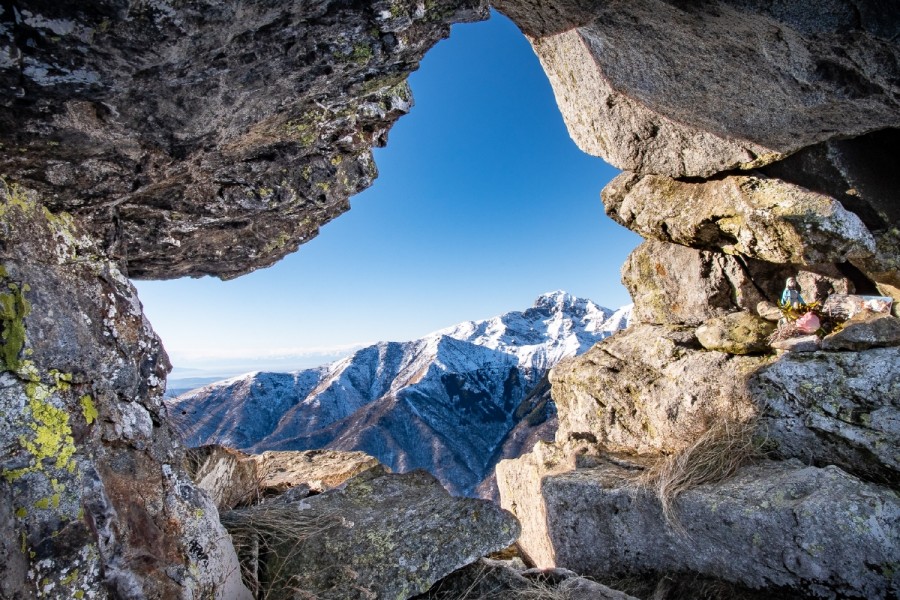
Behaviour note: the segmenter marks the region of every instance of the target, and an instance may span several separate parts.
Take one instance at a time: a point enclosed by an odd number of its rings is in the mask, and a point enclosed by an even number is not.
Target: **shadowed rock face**
[[[273,585],[265,597],[277,600],[309,596],[326,600],[363,600],[373,598],[408,598],[427,591],[439,579],[489,553],[505,548],[517,538],[520,526],[510,514],[489,501],[451,497],[434,477],[423,471],[400,474],[387,473],[379,466],[349,480],[344,487],[284,505],[290,523],[307,523],[308,534],[297,540],[276,530],[268,556],[260,555],[260,578],[270,584],[280,575],[285,585]],[[222,520],[254,522],[262,525],[252,534],[267,535],[263,527],[271,507],[263,505],[229,514]]]
[[[385,144],[388,128],[413,105],[405,79],[430,47],[449,33],[449,23],[485,18],[486,10],[481,0],[430,1],[428,9],[412,1],[353,2],[305,0],[297,2],[138,2],[92,0],[69,6],[51,2],[14,2],[0,9],[0,131],[0,171],[41,192],[49,207],[85,216],[93,235],[103,240],[110,254],[126,263],[130,277],[163,278],[212,274],[228,278],[271,264],[317,234],[319,226],[348,209],[348,197],[369,186],[377,174],[369,149]]]
[[[169,363],[126,277],[168,277],[208,274],[230,277],[270,264],[315,234],[319,226],[347,208],[347,197],[368,185],[375,175],[369,148],[384,143],[388,127],[412,105],[405,78],[430,47],[449,32],[449,23],[486,16],[478,2],[429,2],[428,10],[414,2],[127,2],[114,0],[63,5],[49,2],[7,2],[0,7],[0,171],[6,178],[0,190],[0,322],[2,329],[0,372],[0,593],[1,597],[244,598],[234,551],[209,499],[193,485],[182,467],[183,452],[172,436],[161,400]]]

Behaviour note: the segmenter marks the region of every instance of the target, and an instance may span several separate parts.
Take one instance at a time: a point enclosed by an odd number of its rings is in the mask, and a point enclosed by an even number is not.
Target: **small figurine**
[[[800,307],[800,305],[805,304],[805,302],[800,293],[800,287],[795,278],[791,277],[787,279],[785,288],[782,295],[781,300],[782,305],[789,306],[796,309]]]

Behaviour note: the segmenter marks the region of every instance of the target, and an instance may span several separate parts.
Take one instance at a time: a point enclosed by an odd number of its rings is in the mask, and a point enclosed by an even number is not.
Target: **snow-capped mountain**
[[[470,494],[490,472],[509,433],[533,409],[522,404],[548,370],[563,358],[585,351],[595,343],[627,325],[631,306],[614,311],[559,291],[540,296],[532,308],[484,320],[465,322],[410,342],[383,342],[361,349],[349,357],[321,367],[290,373],[252,373],[207,386],[169,401],[170,412],[189,445],[216,443],[254,452],[322,448],[366,451],[396,471],[424,468],[432,472],[455,494]]]

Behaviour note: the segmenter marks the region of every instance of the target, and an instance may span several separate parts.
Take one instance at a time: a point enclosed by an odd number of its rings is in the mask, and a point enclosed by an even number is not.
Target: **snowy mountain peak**
[[[561,290],[541,294],[535,301],[533,307],[539,309],[545,309],[554,312],[571,312],[590,304],[596,306],[592,301],[579,298]]]
[[[409,342],[379,342],[335,363],[292,373],[255,373],[208,386],[169,401],[170,413],[179,416],[178,426],[189,444],[217,443],[250,450],[327,448],[366,451],[397,471],[426,468],[435,473],[454,493],[471,493],[492,467],[492,457],[526,411],[519,408],[549,369],[563,359],[582,352],[627,324],[629,308],[613,311],[560,291],[540,295],[533,307],[478,321],[468,321]]]

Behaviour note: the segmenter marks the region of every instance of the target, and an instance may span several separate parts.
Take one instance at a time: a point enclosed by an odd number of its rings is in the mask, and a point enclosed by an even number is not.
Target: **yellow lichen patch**
[[[39,461],[49,458],[55,458],[55,468],[66,469],[72,470],[71,459],[75,451],[68,415],[64,410],[55,407],[46,400],[53,391],[49,388],[41,384],[31,383],[25,387],[32,390],[28,393],[33,422],[29,425],[35,434],[33,439],[24,447]]]
[[[79,570],[75,569],[61,580],[62,585],[67,586],[71,585],[73,583],[77,580],[79,575]]]
[[[61,391],[66,391],[70,389],[73,376],[71,373],[63,373],[55,369],[51,369],[49,373],[51,377],[54,381],[57,388]]]
[[[30,206],[27,198],[19,186],[15,183],[11,184],[4,179],[0,178],[1,189],[5,192],[5,202],[0,203],[0,218],[4,217],[10,205],[25,210]]]
[[[2,333],[0,333],[0,358],[3,362],[3,368],[12,371],[17,371],[22,365],[23,361],[19,358],[25,344],[25,330],[24,319],[31,312],[31,307],[24,294],[30,289],[27,285],[21,286],[10,282],[7,286],[8,292],[0,293],[0,321],[2,321]]]
[[[265,245],[263,249],[263,253],[267,254],[276,250],[278,250],[286,246],[291,240],[290,236],[286,233],[281,233],[279,236],[270,241]]]
[[[33,434],[30,438],[24,434],[18,439],[22,448],[32,455],[32,466],[4,471],[3,476],[10,482],[28,473],[44,470],[44,460],[53,459],[54,468],[74,472],[75,466],[73,459],[76,450],[68,415],[65,411],[52,405],[50,399],[57,388],[32,381],[25,386],[31,418],[28,426]]]
[[[91,396],[86,394],[80,398],[80,404],[82,408],[82,413],[88,425],[90,425],[98,418],[99,414],[94,404]]]

